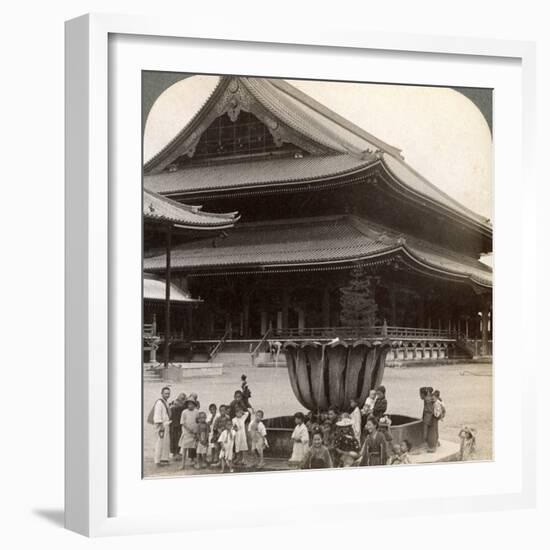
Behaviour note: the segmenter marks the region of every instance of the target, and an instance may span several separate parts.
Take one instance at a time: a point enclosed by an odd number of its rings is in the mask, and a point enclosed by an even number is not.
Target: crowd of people
[[[154,462],[159,467],[169,464],[171,459],[181,461],[181,469],[192,467],[199,470],[207,468],[233,472],[235,468],[260,469],[264,466],[264,450],[269,447],[263,411],[254,409],[250,403],[251,393],[244,374],[241,389],[236,391],[230,404],[209,404],[207,411],[202,410],[197,394],[180,394],[170,403],[170,387],[163,388],[148,417],[148,422],[154,426],[156,436]],[[326,412],[294,413],[294,427],[290,440],[292,450],[288,463],[290,468],[312,469],[341,467],[410,464],[411,443],[407,440],[394,441],[391,431],[392,418],[387,413],[386,389],[383,385],[371,391],[362,408],[353,398],[344,412],[330,406]],[[419,392],[423,405],[422,421],[424,441],[428,452],[435,452],[439,444],[439,422],[445,419],[446,409],[440,392],[430,387],[422,387]],[[461,461],[471,459],[475,451],[475,430],[466,426],[459,432]]]

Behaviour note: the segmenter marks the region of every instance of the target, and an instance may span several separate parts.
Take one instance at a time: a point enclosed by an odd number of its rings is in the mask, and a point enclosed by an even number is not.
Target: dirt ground
[[[446,366],[388,368],[385,372],[383,382],[387,389],[388,413],[421,417],[422,403],[418,395],[419,386],[429,386],[439,389],[447,410],[446,418],[439,425],[440,439],[458,442],[458,433],[462,425],[467,424],[477,429],[477,459],[492,459],[492,438],[493,384],[492,365],[466,363]],[[251,402],[255,409],[264,409],[266,418],[290,414],[303,409],[294,396],[289,381],[286,368],[259,368],[225,367],[223,375],[214,377],[198,377],[178,384],[164,384],[160,382],[144,382],[144,473],[146,477],[156,472],[152,461],[154,441],[153,429],[145,420],[162,387],[166,385],[171,387],[172,399],[181,392],[198,394],[202,409],[207,409],[209,403],[226,404],[231,401],[234,391],[240,388],[240,375],[246,373],[252,394]]]

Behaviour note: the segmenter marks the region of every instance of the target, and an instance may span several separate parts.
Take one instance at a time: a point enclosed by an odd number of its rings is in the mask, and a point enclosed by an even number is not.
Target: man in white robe
[[[170,445],[170,410],[168,404],[168,400],[170,396],[170,389],[166,387],[161,390],[161,398],[157,399],[153,411],[153,421],[156,434],[154,457],[154,463],[159,466],[169,463]]]

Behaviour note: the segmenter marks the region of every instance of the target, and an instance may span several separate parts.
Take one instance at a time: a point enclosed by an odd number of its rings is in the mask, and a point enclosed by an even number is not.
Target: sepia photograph
[[[288,79],[229,75],[205,75],[142,71],[143,188],[142,385],[143,478],[233,474],[485,461],[493,460],[493,137],[493,89]]]

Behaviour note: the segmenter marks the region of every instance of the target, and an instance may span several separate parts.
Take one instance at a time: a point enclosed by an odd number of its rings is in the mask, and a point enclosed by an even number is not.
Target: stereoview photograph
[[[143,123],[143,477],[231,474],[493,460],[492,278],[493,194],[492,89],[301,80],[225,75],[196,75],[147,71],[142,73]]]

